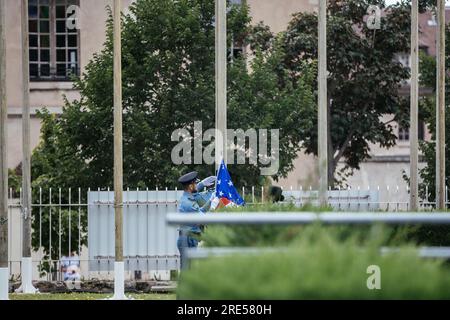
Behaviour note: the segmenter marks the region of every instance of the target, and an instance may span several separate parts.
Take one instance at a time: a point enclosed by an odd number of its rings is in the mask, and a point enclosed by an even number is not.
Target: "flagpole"
[[[445,179],[445,101],[445,21],[445,0],[438,0],[437,3],[438,28],[437,35],[437,69],[436,112],[436,192],[436,210],[443,210],[446,208]]]
[[[22,170],[22,214],[23,218],[22,247],[21,276],[22,284],[15,292],[27,294],[35,294],[38,290],[33,286],[32,277],[31,238],[32,230],[32,214],[31,177],[31,158],[30,135],[30,114],[29,91],[29,57],[28,12],[28,0],[22,0],[21,5],[21,22],[22,44],[22,96],[23,100],[22,105],[22,149],[23,153]]]
[[[6,89],[6,58],[5,23],[5,0],[0,0],[0,300],[8,300],[9,284],[8,250],[8,197],[7,193],[8,185],[7,154],[6,136],[7,134],[7,112]]]
[[[328,141],[327,128],[327,110],[328,106],[327,97],[327,47],[326,43],[327,35],[326,31],[327,25],[327,0],[319,0],[319,11],[318,18],[319,22],[318,33],[318,56],[319,60],[318,81],[318,138],[319,182],[319,202],[320,206],[327,206],[328,202],[328,193],[327,193],[329,181],[328,180],[328,143],[332,142]]]
[[[113,36],[114,42],[114,60],[113,64],[114,82],[114,200],[115,222],[115,252],[114,275],[114,294],[111,300],[126,300],[124,283],[125,284],[124,276],[125,272],[123,252],[123,156],[122,117],[123,113],[122,104],[122,67],[121,60],[122,56],[121,45],[121,11],[122,5],[121,0],[114,0]]]
[[[418,140],[418,113],[419,81],[419,59],[418,55],[419,51],[418,32],[418,0],[412,0],[411,9],[411,74],[410,115],[411,118],[410,123],[410,181],[410,211],[417,211],[419,207],[418,192],[418,149],[419,145]]]
[[[227,80],[227,0],[216,0],[215,14],[216,18],[215,33],[215,66],[216,72],[215,76],[216,90],[216,117],[215,121],[216,129],[216,143],[215,150],[216,168],[220,167],[221,159],[223,159],[224,163],[227,163]]]

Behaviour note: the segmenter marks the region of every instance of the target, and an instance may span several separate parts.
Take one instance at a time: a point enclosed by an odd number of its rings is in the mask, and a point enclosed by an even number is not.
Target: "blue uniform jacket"
[[[206,188],[201,182],[197,186],[197,193],[192,193],[184,192],[180,200],[178,210],[181,213],[194,213],[205,214],[210,208],[211,204],[210,199],[214,191],[202,192]],[[196,233],[200,233],[201,229],[199,225],[185,225],[180,227],[180,230],[193,232]]]

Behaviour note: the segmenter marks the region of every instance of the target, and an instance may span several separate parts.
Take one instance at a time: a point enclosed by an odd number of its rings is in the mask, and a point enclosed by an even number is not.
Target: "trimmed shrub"
[[[341,241],[337,232],[315,226],[304,230],[303,235],[284,251],[245,255],[238,255],[193,261],[191,270],[182,273],[177,296],[182,299],[450,299],[450,270],[439,260],[426,260],[419,258],[416,250],[410,246],[402,246],[399,252],[381,256],[379,250],[380,244],[385,242],[385,233],[379,228],[372,229],[364,243],[355,235]],[[381,290],[368,290],[367,281],[373,274],[367,273],[368,267],[374,265],[380,267]]]

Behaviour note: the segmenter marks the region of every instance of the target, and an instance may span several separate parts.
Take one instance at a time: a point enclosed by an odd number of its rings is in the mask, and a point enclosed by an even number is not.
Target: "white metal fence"
[[[126,269],[130,272],[143,272],[148,273],[152,270],[179,270],[179,256],[176,243],[177,239],[177,232],[176,227],[167,227],[165,221],[167,212],[177,212],[177,202],[182,193],[178,191],[141,191],[137,190],[124,192],[124,204],[123,208],[124,218],[124,257],[126,264]],[[88,222],[89,266],[90,271],[107,271],[111,270],[114,259],[114,193],[106,191],[88,192],[88,205],[89,211]]]
[[[49,189],[33,190],[33,242],[35,248],[39,248],[33,253],[34,279],[58,280],[62,279],[61,268],[61,260],[75,250],[81,262],[82,277],[86,279],[99,278],[111,278],[114,259],[114,230],[113,193],[106,189],[93,190],[77,188],[65,189]],[[177,236],[175,228],[166,226],[165,220],[167,213],[176,211],[178,200],[181,196],[182,191],[165,189],[126,190],[124,201],[125,216],[124,235],[125,260],[129,278],[139,278],[148,279],[169,276],[170,270],[178,269],[179,259],[176,243]],[[329,204],[338,211],[406,211],[410,208],[407,201],[408,189],[388,186],[378,187],[354,187],[329,191]],[[21,191],[16,192],[9,190],[9,244],[11,277],[20,276],[20,267],[22,240],[21,213]],[[284,203],[293,203],[298,206],[317,205],[317,192],[311,187],[295,189],[291,187],[283,190]],[[250,206],[271,201],[267,188],[244,187],[239,190]],[[428,188],[424,187],[426,196],[420,202],[422,209],[433,209],[434,203],[429,200]]]
[[[244,212],[237,214],[229,214],[219,213],[211,215],[183,214],[183,215],[172,213],[167,215],[167,225],[193,224],[220,225],[306,225],[318,222],[335,225],[342,224],[367,224],[380,223],[398,225],[416,225],[420,224],[433,225],[450,225],[450,213],[440,213],[393,212],[388,213],[384,212],[339,212],[327,213],[305,212],[276,213],[270,212]],[[235,248],[211,248],[189,249],[187,253],[188,259],[199,259],[217,256],[223,256],[241,254],[247,255],[286,250],[286,248],[255,248],[251,247]],[[418,249],[418,255],[423,258],[444,259],[450,259],[450,247],[423,247]],[[401,249],[395,248],[383,247],[379,249],[381,254],[389,254],[398,252]]]

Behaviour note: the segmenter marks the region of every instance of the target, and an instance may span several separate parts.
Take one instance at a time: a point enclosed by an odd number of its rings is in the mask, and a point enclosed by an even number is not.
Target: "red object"
[[[220,199],[220,201],[223,206],[227,206],[231,203],[233,203],[228,199],[223,197],[223,198]]]

